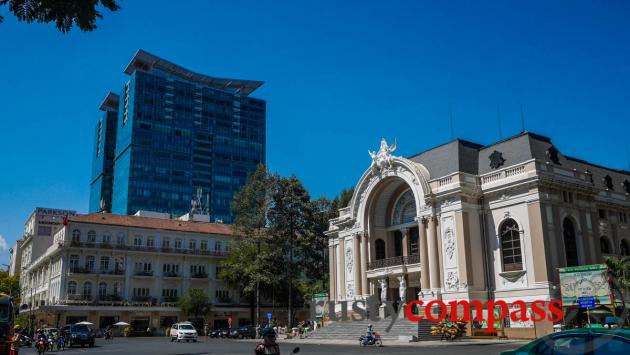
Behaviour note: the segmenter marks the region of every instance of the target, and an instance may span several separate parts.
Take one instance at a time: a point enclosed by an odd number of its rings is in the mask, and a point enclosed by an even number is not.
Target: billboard
[[[590,265],[573,267],[559,268],[559,273],[561,292],[563,307],[570,306],[578,306],[578,301],[580,297],[594,297],[596,305],[608,305],[612,304],[612,297],[608,275],[606,266],[602,264]]]

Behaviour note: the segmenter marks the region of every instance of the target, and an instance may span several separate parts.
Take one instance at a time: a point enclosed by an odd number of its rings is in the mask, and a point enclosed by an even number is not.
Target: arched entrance
[[[578,257],[577,242],[575,233],[575,229],[573,223],[569,218],[565,218],[563,222],[563,237],[565,252],[566,267],[577,266],[579,263]]]

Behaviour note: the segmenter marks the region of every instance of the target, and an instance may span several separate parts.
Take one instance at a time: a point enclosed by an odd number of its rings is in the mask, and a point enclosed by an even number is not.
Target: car
[[[179,342],[183,340],[196,342],[198,338],[198,334],[192,323],[188,322],[177,323],[172,325],[170,333],[171,341],[175,341]]]
[[[254,327],[250,326],[240,326],[242,327],[232,329],[230,333],[230,338],[237,338],[242,339],[246,338],[255,339],[256,335],[256,331]]]
[[[66,326],[62,329],[62,334],[69,334],[69,338],[67,340],[67,346],[71,347],[75,345],[79,345],[83,348],[86,344],[90,347],[94,347],[95,343],[95,335],[93,331],[86,325],[82,324],[76,324],[72,325]]]
[[[537,339],[514,350],[501,352],[501,355],[525,355],[534,354],[538,355],[555,354],[576,354],[603,355],[626,354],[630,353],[630,330],[626,329],[585,328],[583,329],[574,329],[551,334]]]

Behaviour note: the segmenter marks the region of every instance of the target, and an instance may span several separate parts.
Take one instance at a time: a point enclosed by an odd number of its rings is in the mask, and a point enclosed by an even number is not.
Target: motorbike
[[[44,354],[47,348],[47,344],[45,340],[43,338],[39,338],[41,339],[38,339],[35,345],[38,354],[40,355]]]
[[[53,350],[54,352],[55,343],[55,339],[51,336],[50,335],[47,339],[47,350],[52,352]]]
[[[107,330],[106,332],[105,330],[104,337],[107,341],[108,339],[111,340],[113,339],[113,334],[112,330]]]
[[[21,334],[19,339],[20,347],[31,347],[33,342],[32,339],[27,336],[23,334]]]
[[[382,341],[378,332],[374,332],[370,338],[366,335],[362,335],[359,340],[361,346],[382,346]]]
[[[58,350],[59,350],[63,351],[65,348],[65,338],[63,336],[59,336],[57,340],[57,346]]]

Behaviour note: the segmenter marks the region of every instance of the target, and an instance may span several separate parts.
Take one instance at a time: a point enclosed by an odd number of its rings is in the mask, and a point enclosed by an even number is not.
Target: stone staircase
[[[399,317],[392,326],[389,332],[385,331],[390,324],[391,319],[387,318],[376,321],[370,321],[366,320],[360,321],[336,321],[330,322],[325,326],[309,334],[308,338],[313,339],[356,339],[358,343],[359,336],[366,334],[368,324],[372,324],[375,331],[379,333],[384,341],[405,339],[410,341],[419,336],[419,326],[417,322],[412,322],[407,319]],[[423,327],[423,340],[427,337],[435,338],[430,335],[430,321],[425,335]]]

